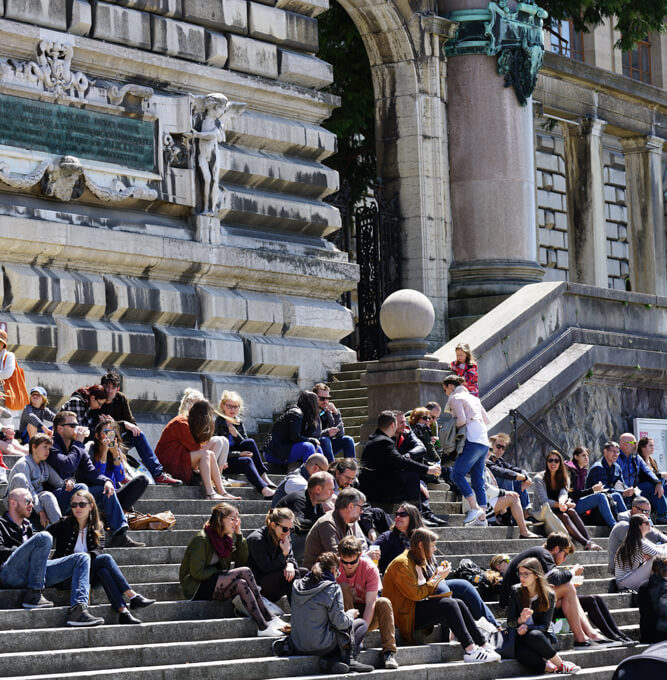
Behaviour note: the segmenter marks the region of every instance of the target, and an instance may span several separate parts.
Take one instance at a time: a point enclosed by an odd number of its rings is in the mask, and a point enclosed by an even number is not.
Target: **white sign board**
[[[667,471],[667,420],[661,419],[634,418],[634,433],[638,440],[643,437],[648,437],[653,438],[655,445],[653,456],[658,466],[660,471]]]

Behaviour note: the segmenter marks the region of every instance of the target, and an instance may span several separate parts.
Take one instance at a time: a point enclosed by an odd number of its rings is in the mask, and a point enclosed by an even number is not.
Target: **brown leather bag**
[[[127,513],[127,519],[130,530],[165,530],[170,528],[176,523],[176,519],[174,515],[171,511],[167,510],[156,514],[146,514],[134,512]]]

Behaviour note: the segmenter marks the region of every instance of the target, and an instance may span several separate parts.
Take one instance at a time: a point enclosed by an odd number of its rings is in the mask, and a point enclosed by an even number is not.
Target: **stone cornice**
[[[4,216],[0,222],[0,247],[3,262],[51,266],[75,271],[145,277],[162,281],[195,283],[205,280],[206,284],[279,294],[303,295],[306,290],[309,297],[330,300],[355,287],[358,279],[358,265],[338,259],[339,254],[311,248],[299,255],[228,245],[218,246],[168,237],[122,232],[122,238],[117,230],[108,230],[15,217]]]
[[[299,86],[169,57],[146,51],[55,31],[45,30],[34,26],[0,19],[0,33],[3,37],[1,52],[2,56],[32,59],[36,43],[46,36],[58,37],[61,41],[75,45],[73,67],[95,76],[148,84],[155,88],[184,93],[188,92],[200,94],[221,91],[232,100],[245,102],[254,110],[317,124],[329,117],[333,109],[341,105],[338,97]]]

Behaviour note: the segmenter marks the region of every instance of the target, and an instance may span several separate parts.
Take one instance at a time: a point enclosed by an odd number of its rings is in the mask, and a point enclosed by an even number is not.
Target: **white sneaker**
[[[493,648],[489,642],[486,642],[481,648],[488,652],[491,656],[498,657],[494,660],[500,661],[501,657],[499,653]]]
[[[464,519],[464,525],[470,524],[470,523],[474,522],[479,519],[486,519],[486,512],[479,508],[476,509],[470,509],[466,515]]]
[[[483,519],[479,519],[479,518],[469,524],[468,526],[483,527],[488,527],[489,525],[486,517],[485,515]]]
[[[496,653],[478,646],[469,652],[464,652],[463,658],[464,662],[477,662],[481,663],[490,662],[495,662],[500,660],[500,656]]]
[[[277,617],[269,621],[267,628],[263,630],[257,630],[257,637],[282,637],[286,635],[281,629],[286,625],[284,621]]]

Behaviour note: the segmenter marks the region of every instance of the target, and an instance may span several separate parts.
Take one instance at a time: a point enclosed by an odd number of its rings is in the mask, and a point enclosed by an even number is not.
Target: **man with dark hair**
[[[529,475],[528,471],[508,462],[504,457],[511,440],[509,435],[505,433],[499,433],[489,438],[491,444],[490,453],[486,461],[486,465],[496,479],[498,487],[506,491],[515,492],[519,494],[520,501],[526,518],[532,514],[532,509],[527,490],[533,483]]]
[[[359,478],[360,487],[372,502],[387,503],[409,501],[422,509],[421,489],[420,484],[421,478],[429,474],[437,476],[440,474],[440,465],[427,466],[401,454],[397,449],[395,439],[397,428],[397,418],[393,411],[383,411],[378,415],[376,432],[370,436],[361,457],[361,472]]]
[[[343,489],[353,486],[357,486],[357,476],[358,466],[355,458],[342,458],[334,462],[330,467],[330,472],[334,475],[336,483],[335,493],[337,493]]]
[[[383,667],[387,669],[398,669],[396,658],[395,624],[392,603],[386,598],[378,596],[381,582],[378,570],[371,560],[362,557],[363,544],[356,536],[348,535],[337,544],[341,567],[337,582],[341,585],[345,611],[357,608],[367,625],[367,631],[379,629],[381,639]],[[357,645],[361,645],[361,640],[357,640]]]
[[[145,435],[137,425],[133,415],[126,395],[120,391],[121,383],[121,375],[117,370],[111,369],[101,378],[101,383],[105,390],[108,399],[101,409],[102,413],[110,416],[120,425],[123,442],[128,449],[135,448],[141,460],[146,467],[157,484],[166,485],[182,485],[182,481],[175,478],[165,471]]]
[[[306,540],[304,556],[304,564],[307,568],[311,568],[321,554],[328,552],[335,552],[339,543],[345,536],[352,535],[360,539],[365,550],[368,544],[358,523],[366,498],[362,492],[352,487],[348,487],[340,492],[336,499],[334,510],[327,512],[315,522],[308,534]]]
[[[109,547],[140,547],[146,544],[135,541],[127,535],[128,524],[123,510],[117,498],[113,482],[106,476],[98,473],[83,444],[88,432],[87,428],[79,426],[75,413],[70,411],[60,411],[53,420],[54,432],[53,443],[47,461],[63,480],[74,480],[87,484],[90,492],[95,498],[97,504],[104,515],[112,535]],[[70,500],[74,492],[74,487],[69,485],[55,491],[61,511],[66,514],[70,508]]]
[[[53,603],[43,596],[44,588],[71,580],[71,597],[67,625],[74,626],[92,626],[104,624],[104,619],[93,617],[87,610],[90,586],[90,555],[85,552],[78,552],[53,560],[48,559],[53,542],[52,536],[47,532],[34,533],[29,518],[32,512],[33,498],[27,489],[17,488],[10,492],[7,500],[8,510],[0,520],[0,581],[5,588],[27,588],[22,604],[25,609],[53,608]]]
[[[288,494],[275,507],[288,507],[293,511],[295,516],[294,523],[295,531],[292,538],[292,548],[296,560],[301,564],[307,534],[318,519],[323,516],[324,512],[322,505],[332,497],[334,489],[334,479],[328,472],[316,472],[310,475],[306,489],[301,491]]]
[[[583,575],[583,566],[577,564],[570,568],[559,568],[568,556],[575,551],[570,537],[565,534],[554,532],[547,536],[546,542],[541,546],[532,547],[517,554],[510,562],[504,574],[499,597],[499,601],[503,608],[507,606],[511,587],[519,582],[518,566],[524,559],[535,558],[539,561],[546,577],[556,594],[556,606],[561,608],[569,624],[575,639],[575,647],[591,647],[594,641],[609,644],[609,640],[600,637],[591,625],[578,599],[573,580],[574,576]]]
[[[316,383],[313,388],[313,392],[317,395],[322,433],[319,439],[323,452],[329,460],[333,460],[336,454],[342,451],[344,458],[355,458],[355,446],[353,438],[345,434],[344,426],[340,412],[330,398],[330,389],[325,383]]]

